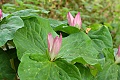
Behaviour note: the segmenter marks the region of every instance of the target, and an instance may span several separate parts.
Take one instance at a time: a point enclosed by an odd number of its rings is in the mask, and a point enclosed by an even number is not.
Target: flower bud
[[[80,12],[78,12],[78,13],[75,17],[75,18],[72,16],[70,12],[69,11],[67,15],[68,23],[70,26],[74,26],[80,29],[82,24],[81,17],[80,16]]]
[[[51,60],[52,62],[54,60],[58,53],[59,53],[62,42],[62,35],[60,33],[60,37],[56,36],[54,39],[51,33],[48,34],[48,40],[47,38],[48,44],[48,49]]]

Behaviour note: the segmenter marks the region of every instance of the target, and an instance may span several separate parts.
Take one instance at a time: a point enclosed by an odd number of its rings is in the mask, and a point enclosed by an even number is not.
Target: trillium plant
[[[82,23],[80,13],[79,11],[75,17],[76,18],[74,18],[69,11],[67,15],[66,13],[67,20],[61,21],[59,21],[51,19],[44,18],[38,15],[39,11],[40,10],[27,9],[23,10],[12,13],[4,17],[3,16],[2,10],[0,10],[0,19],[1,17],[0,26],[0,76],[0,80],[120,80],[120,63],[120,45],[118,49],[117,48],[113,46],[113,42],[110,31],[108,26],[101,24],[98,28],[97,24],[96,26],[83,26],[81,25],[86,23]]]

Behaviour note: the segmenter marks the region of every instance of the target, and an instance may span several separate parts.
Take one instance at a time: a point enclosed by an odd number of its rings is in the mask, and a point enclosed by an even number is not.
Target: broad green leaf
[[[120,78],[120,65],[114,64],[116,63],[107,62],[106,63],[102,71],[100,72],[99,73],[97,77],[97,80],[119,80]]]
[[[29,9],[25,9],[27,10],[23,10],[17,11],[11,14],[15,16],[26,17],[34,17],[38,15],[35,13],[40,12],[39,10]]]
[[[113,61],[114,63],[114,50],[110,48],[104,48],[106,49],[102,49],[104,50],[102,51],[107,62],[108,59],[109,60]]]
[[[100,51],[105,48],[112,48],[113,47],[112,38],[110,33],[107,27],[104,26],[99,29],[95,31],[90,31],[88,34],[92,40],[93,42],[94,47],[99,51]]]
[[[119,40],[120,34],[120,26],[119,28],[120,24],[116,26],[118,26],[119,27],[115,27],[116,31],[115,35],[114,33],[115,38],[114,36],[114,41],[115,47],[118,47],[120,44],[120,38]]]
[[[94,80],[94,76],[90,73],[90,70],[88,66],[85,66],[79,63],[76,63],[75,66],[77,66],[81,74],[81,76],[82,80]]]
[[[18,69],[18,74],[21,80],[82,80],[81,77],[79,70],[73,65],[69,63],[64,60],[60,59],[55,60],[57,61],[52,62],[47,59],[45,54],[39,55],[41,54],[37,54],[33,53],[35,54],[31,53],[33,54],[24,54],[21,60],[21,62]]]
[[[117,80],[120,80],[120,65],[118,65],[118,72],[117,70],[118,74]]]
[[[59,26],[65,24],[63,25],[67,24],[67,21],[60,21],[52,19],[49,19],[50,25],[51,27],[55,28]]]
[[[49,19],[51,27],[56,31],[60,31],[64,32],[68,34],[77,33],[75,32],[79,32],[81,31],[77,28],[72,26],[68,26],[67,23],[67,21],[59,21],[51,19]]]
[[[17,16],[13,16],[9,18],[4,22],[4,23],[0,25],[0,47],[4,45],[7,41],[13,39],[14,35],[14,34],[16,31],[17,30],[22,27],[24,26],[24,24],[21,18]]]
[[[80,30],[78,28],[70,26],[68,26],[64,24],[59,26],[53,29],[56,31],[61,31],[66,33],[69,34],[80,32]]]
[[[76,61],[80,61],[78,59],[81,59],[81,57],[87,62],[91,64],[94,64],[94,61],[96,64],[96,60],[94,59],[97,59],[98,51],[92,46],[92,42],[90,38],[83,32],[78,32],[80,33],[76,33],[72,34],[65,38],[63,38],[62,42],[62,46],[60,52],[59,51],[59,56],[66,59],[67,61],[71,61],[75,59],[77,59]]]
[[[103,70],[100,72],[99,73],[97,77],[97,80],[119,80],[120,78],[119,76],[120,70],[119,71],[120,66],[116,64],[115,65],[114,57],[114,53],[113,49],[109,48],[104,48],[102,52],[103,52],[105,59],[106,62],[104,63]]]
[[[49,24],[48,20],[42,18],[38,18],[32,17],[34,18],[31,18],[24,20],[25,26],[21,29],[18,30],[15,35],[14,40],[15,45],[17,49],[17,54],[19,59],[21,58],[24,53],[25,52],[27,51],[32,52],[30,51],[35,52],[46,53],[47,49],[47,37],[48,33],[52,33],[55,37],[56,34],[52,29]]]
[[[10,59],[6,53],[1,49],[0,50],[0,80],[14,80],[15,76],[15,71],[11,68]]]
[[[88,64],[93,66],[94,68],[93,70],[91,67],[90,71],[91,69],[91,73],[93,73],[93,75],[96,75],[97,73],[97,71],[101,70],[101,66],[100,63],[104,62],[104,59],[99,59],[97,58],[98,52],[93,46],[92,43],[91,39],[88,37],[88,35],[83,32],[78,32],[80,33],[76,33],[72,34],[65,38],[63,38],[62,42],[62,46],[60,51],[58,55],[58,57],[60,57],[66,59],[68,61],[72,62],[73,64],[77,62],[82,63],[84,65]]]

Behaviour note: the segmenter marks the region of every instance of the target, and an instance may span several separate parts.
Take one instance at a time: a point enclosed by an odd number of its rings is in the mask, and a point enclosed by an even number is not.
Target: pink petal
[[[48,48],[49,52],[51,52],[53,44],[54,38],[53,38],[51,33],[49,33],[48,36],[47,40],[48,44]]]
[[[55,37],[52,48],[52,53],[54,54],[58,54],[59,50],[60,50],[60,46],[59,37],[57,37],[59,36]]]
[[[55,54],[59,54],[57,53],[61,50],[60,49],[62,42],[62,36],[61,33],[59,39],[58,36],[54,39],[53,46],[53,53]]]
[[[0,17],[1,19],[3,15],[2,14],[2,10],[0,8]]]
[[[51,55],[50,54],[51,58],[51,61],[55,58],[60,50],[60,49],[62,42],[62,35],[61,33],[59,38],[58,36],[56,37],[55,37],[52,48]]]
[[[74,18],[69,11],[67,15],[68,23],[70,26],[73,26],[73,22]]]
[[[79,25],[77,26],[81,27],[82,23],[80,15],[80,12],[78,12],[78,13],[75,17],[74,21],[73,22],[74,26]]]
[[[59,44],[60,46],[59,41],[58,35],[57,37],[55,37],[52,48],[50,55],[51,61],[55,58],[58,53],[60,49],[60,48]]]
[[[118,57],[120,57],[120,44],[117,52]]]

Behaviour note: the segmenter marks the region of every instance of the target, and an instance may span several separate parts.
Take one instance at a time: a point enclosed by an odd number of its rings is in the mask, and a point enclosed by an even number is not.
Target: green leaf
[[[15,73],[13,69],[11,68],[10,59],[6,53],[0,48],[0,80],[14,80],[15,76]]]
[[[93,73],[93,75],[96,75],[97,73],[97,71],[101,70],[101,66],[100,63],[105,61],[103,60],[105,59],[99,59],[97,58],[98,52],[93,46],[92,43],[91,39],[88,37],[88,35],[83,32],[78,32],[80,33],[76,33],[72,34],[65,38],[63,38],[62,42],[62,46],[60,51],[58,55],[58,59],[60,56],[60,58],[64,58],[64,59],[73,63],[73,64],[77,62],[80,63],[82,63],[84,65],[91,65],[95,68],[93,70],[91,67],[90,71],[91,69],[91,73]]]
[[[64,24],[64,25],[68,23],[65,21],[60,21],[52,19],[49,19],[50,25],[51,27],[55,28],[59,26]]]
[[[102,49],[104,50],[102,51],[105,57],[106,61],[109,60],[113,61],[114,63],[114,50],[110,48],[104,48],[106,49]]]
[[[53,29],[56,31],[61,31],[66,33],[69,34],[80,32],[80,30],[78,28],[70,26],[68,26],[64,24],[59,26]]]
[[[86,67],[79,63],[77,63],[76,62],[75,67],[76,65],[79,70],[81,74],[82,80],[94,80],[94,76],[90,73],[90,71],[89,67]]]
[[[112,63],[108,61],[108,63],[107,61],[102,71],[98,74],[97,79],[98,80],[119,80],[120,78],[120,65],[118,65],[114,63]]]
[[[2,46],[9,40],[13,39],[14,35],[14,34],[16,31],[17,30],[22,27],[24,26],[24,24],[21,18],[17,16],[13,16],[9,18],[5,21],[7,22],[4,22],[4,23],[0,25],[0,46]]]
[[[49,19],[51,27],[56,31],[60,31],[64,32],[68,34],[77,33],[75,32],[79,32],[81,31],[77,28],[72,26],[68,26],[67,23],[67,21],[61,21],[50,19]]]
[[[120,65],[118,65],[118,72],[117,70],[118,73],[117,80],[120,80]]]
[[[18,73],[21,80],[81,80],[81,76],[78,69],[73,65],[69,63],[64,60],[61,59],[57,59],[57,60],[53,62],[49,61],[46,57],[46,55],[42,54],[42,55],[33,53],[31,54],[24,54],[21,60],[21,62],[18,69]]]
[[[119,80],[120,78],[119,76],[120,70],[119,71],[120,66],[117,64],[115,64],[114,56],[114,52],[113,49],[109,48],[104,48],[106,49],[102,49],[104,50],[102,51],[104,55],[105,59],[106,62],[104,63],[103,70],[100,72],[99,73],[97,76],[97,80]]]
[[[47,49],[47,37],[48,33],[52,33],[55,37],[57,35],[50,26],[49,23],[48,19],[47,21],[46,19],[33,17],[34,18],[31,18],[24,20],[25,26],[21,29],[18,30],[15,35],[14,40],[15,45],[17,49],[17,54],[19,59],[21,58],[24,53],[24,52],[28,51],[29,52],[33,52],[46,53]]]
[[[72,34],[65,38],[63,38],[62,42],[62,46],[60,52],[59,53],[59,57],[65,58],[67,61],[71,61],[78,58],[81,59],[81,57],[87,62],[91,64],[94,64],[94,61],[96,64],[96,61],[93,60],[97,59],[98,51],[92,46],[92,42],[90,38],[89,39],[88,35],[83,32],[78,32],[80,33],[76,33]]]
[[[90,31],[88,34],[92,40],[93,42],[94,47],[99,51],[102,51],[102,49],[107,48],[112,48],[113,47],[112,38],[110,33],[107,27],[104,26],[99,29],[95,31]]]
[[[34,17],[38,15],[36,13],[41,11],[37,10],[31,9],[26,9],[24,10],[17,11],[11,14],[15,16],[26,17]]]
[[[120,24],[118,24],[116,28],[115,26],[115,30],[117,31],[113,31],[116,33],[113,33],[113,36],[115,36],[113,40],[114,40],[115,47],[118,47],[120,43],[120,38],[119,40],[120,34],[120,26],[119,28]]]

